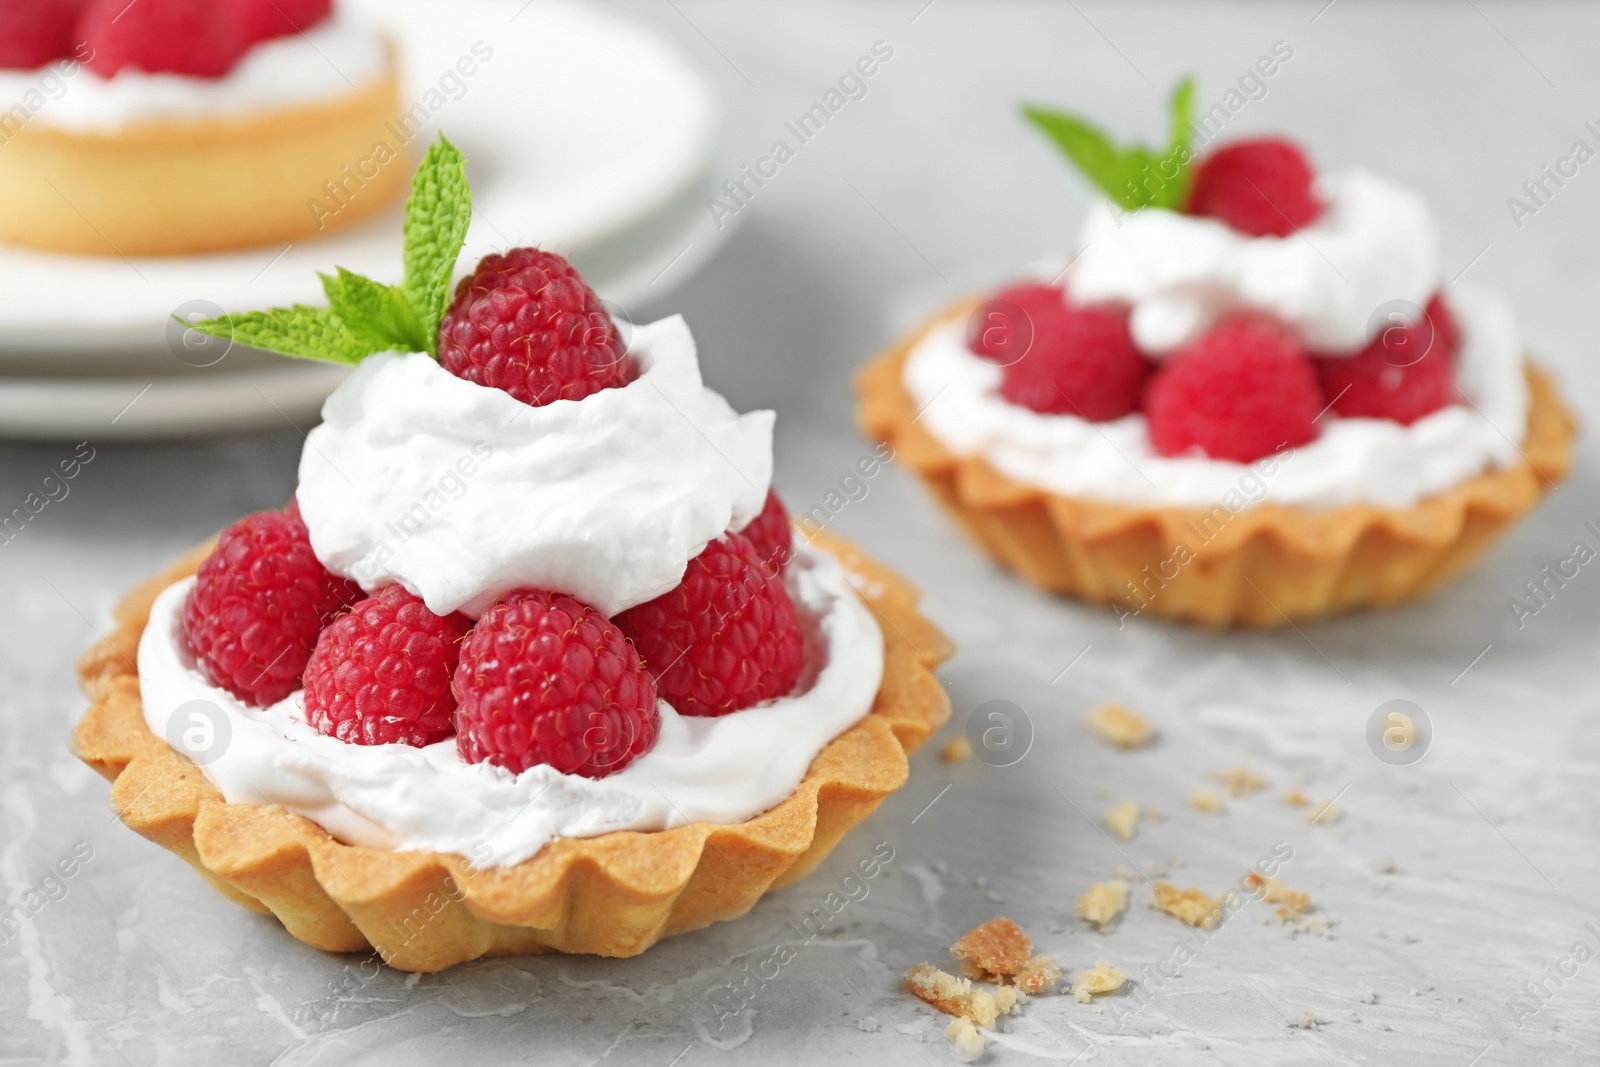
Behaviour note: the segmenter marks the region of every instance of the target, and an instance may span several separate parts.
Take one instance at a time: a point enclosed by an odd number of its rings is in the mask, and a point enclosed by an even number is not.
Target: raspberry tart
[[[399,74],[393,48],[382,36],[336,17],[330,0],[8,0],[0,0],[0,195],[9,207],[0,218],[0,242],[49,251],[88,255],[185,255],[291,242],[348,225],[394,205],[406,189],[405,142],[417,133],[400,118]]]
[[[1548,376],[1525,358],[1507,309],[1493,296],[1445,284],[1434,221],[1422,196],[1362,169],[1319,175],[1301,147],[1280,137],[1239,140],[1201,153],[1191,147],[1191,84],[1185,81],[1174,96],[1172,140],[1165,150],[1122,146],[1077,116],[1033,106],[1023,109],[1105,195],[1091,210],[1077,254],[1063,271],[946,308],[871,362],[858,376],[859,420],[866,435],[891,444],[971,535],[1000,561],[1040,587],[1112,605],[1122,619],[1146,613],[1219,626],[1265,626],[1402,601],[1428,592],[1464,569],[1568,472],[1576,426]]]
[[[196,328],[260,348],[356,364],[307,438],[296,496],[285,509],[243,517],[122,602],[115,631],[79,664],[92,706],[74,734],[74,752],[113,782],[112,805],[131,828],[175,852],[236,902],[274,915],[302,942],[333,951],[375,950],[395,967],[426,972],[485,955],[554,951],[630,956],[664,937],[744,914],[765,891],[800,879],[908,776],[907,755],[948,719],[949,705],[931,670],[953,649],[917,611],[915,590],[836,539],[796,540],[771,482],[773,413],[739,414],[701,381],[693,340],[680,316],[634,329],[630,344],[586,283],[561,256],[529,248],[488,256],[453,288],[449,285],[472,211],[462,157],[441,137],[417,172],[407,210],[404,284],[390,287],[344,271],[324,277],[329,305],[229,315]]]

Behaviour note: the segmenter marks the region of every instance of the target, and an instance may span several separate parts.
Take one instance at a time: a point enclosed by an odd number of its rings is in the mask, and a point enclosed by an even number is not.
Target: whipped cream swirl
[[[1067,286],[1081,302],[1116,301],[1132,304],[1130,327],[1140,349],[1158,358],[1194,340],[1229,312],[1245,309],[1268,312],[1293,328],[1309,348],[1325,354],[1354,354],[1390,323],[1374,313],[1387,302],[1404,301],[1421,308],[1440,285],[1437,230],[1424,199],[1414,192],[1364,170],[1354,169],[1319,181],[1325,209],[1313,224],[1288,237],[1249,237],[1216,220],[1152,208],[1127,213],[1103,204],[1091,211]]]
[[[310,433],[300,464],[298,498],[316,554],[330,569],[353,578],[370,591],[398,581],[440,615],[459,609],[476,618],[494,598],[519,587],[537,587],[571,594],[609,616],[665,593],[680,583],[689,560],[725,531],[742,529],[762,510],[771,477],[773,412],[738,414],[701,380],[693,338],[680,315],[635,329],[630,350],[641,372],[629,385],[534,408],[505,393],[454,377],[425,353],[367,357],[325,403],[322,424]]]
[[[138,123],[231,116],[340,98],[370,84],[389,64],[387,46],[378,32],[334,19],[303,32],[256,44],[225,77],[207,78],[165,72],[152,73],[129,67],[107,80],[73,60],[58,61],[34,71],[0,70],[0,103],[22,106],[30,121],[79,132],[109,132]]]

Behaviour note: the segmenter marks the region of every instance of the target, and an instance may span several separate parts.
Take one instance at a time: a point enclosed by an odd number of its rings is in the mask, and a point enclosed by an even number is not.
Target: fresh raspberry
[[[729,534],[709,544],[690,564],[680,585],[656,599],[627,610],[615,622],[634,643],[657,682],[661,695],[682,715],[721,716],[792,692],[804,663],[804,648],[795,609],[781,578],[765,572],[755,546],[741,534]]]
[[[1030,282],[1011,286],[998,292],[983,303],[968,320],[967,341],[969,350],[984,359],[1007,366],[1021,359],[1031,348],[1038,322],[1052,318],[1065,307],[1065,293],[1060,287]]]
[[[73,31],[84,0],[0,0],[0,68],[33,70],[70,55],[77,41]]]
[[[1286,139],[1262,138],[1235,142],[1212,153],[1196,165],[1186,210],[1189,214],[1215,217],[1248,236],[1286,236],[1315,221],[1323,209],[1313,190],[1315,173],[1299,147]]]
[[[313,553],[304,523],[279,511],[265,511],[244,517],[223,530],[215,549],[202,564],[183,610],[182,627],[186,642],[205,678],[252,706],[269,706],[297,689],[322,627],[343,609],[363,596],[358,586],[327,571]]]
[[[399,743],[420,747],[443,740],[452,733],[455,702],[450,690],[462,639],[473,624],[459,613],[441,617],[428,610],[422,600],[397,584],[355,604],[321,632],[304,674],[306,720],[321,733],[351,743],[365,745]]]
[[[1366,348],[1353,356],[1320,358],[1315,361],[1324,393],[1340,416],[1388,419],[1408,425],[1454,401],[1454,357],[1460,340],[1455,321],[1440,297],[1435,295],[1417,324],[1388,326]]]
[[[660,728],[656,683],[621,630],[594,609],[566,595],[524,589],[507,595],[490,606],[463,642],[452,688],[459,705],[456,718],[458,752],[469,762],[488,762],[518,774],[535,765],[548,765],[563,773],[598,779],[621,769],[653,746]]]
[[[784,572],[793,553],[793,533],[786,508],[774,490],[770,489],[763,509],[740,533],[755,546],[758,559],[767,565],[768,572],[778,574]]]
[[[1169,359],[1152,378],[1146,391],[1145,406],[1152,446],[1163,456],[1181,456],[1199,452],[1213,459],[1247,463],[1289,447],[1301,445],[1316,437],[1315,421],[1324,403],[1314,368],[1297,343],[1275,324],[1261,318],[1241,317],[1223,323]]]
[[[131,4],[126,0],[88,0],[74,33],[94,50],[87,65],[96,73],[108,78],[127,66],[153,73],[164,72],[212,78],[226,75],[249,48],[235,5],[214,0],[139,0]]]
[[[634,375],[621,337],[607,310],[577,272],[562,256],[530,248],[517,248],[503,255],[489,254],[457,287],[455,297],[440,326],[439,349],[442,365],[457,377],[506,392],[531,406],[541,406],[559,400],[579,400],[602,389],[626,385]]]
[[[1058,302],[1053,308],[1032,310],[1033,332],[1031,346],[1020,359],[1004,367],[1000,393],[1005,400],[1041,413],[1074,415],[1092,421],[1107,421],[1136,411],[1150,367],[1133,343],[1126,308],[1103,305],[1067,306]]]
[[[237,0],[239,7],[238,17],[244,39],[251,44],[302,32],[311,28],[332,15],[332,0]]]

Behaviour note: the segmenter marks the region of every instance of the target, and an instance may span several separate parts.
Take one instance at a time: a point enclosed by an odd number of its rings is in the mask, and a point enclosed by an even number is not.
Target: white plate
[[[70,360],[86,373],[25,377],[0,376],[0,438],[123,440],[308,427],[315,423],[324,399],[349,371],[343,367],[242,350],[229,353],[210,367],[188,367],[162,347],[157,362],[148,367],[89,361],[81,355]],[[695,270],[714,250],[721,235],[698,203],[661,226],[653,244],[618,248],[618,257],[627,263],[614,274],[615,285],[600,289],[616,311],[628,318],[628,304],[656,298]],[[6,358],[0,366],[19,365]]]
[[[479,40],[494,50],[457,99],[445,99],[411,147],[418,152],[440,128],[468,155],[477,211],[462,259],[469,264],[488,251],[532,243],[569,255],[602,294],[625,305],[653,292],[639,260],[658,256],[663,236],[694,233],[666,255],[668,259],[692,245],[662,285],[682,278],[724,236],[712,226],[693,226],[691,207],[700,214],[718,162],[717,116],[710,89],[677,50],[640,27],[583,8],[542,0],[345,0],[346,16],[390,26],[403,45],[409,105],[421,101]],[[53,376],[78,354],[98,364],[124,357],[132,368],[158,358],[170,362],[165,330],[173,311],[196,300],[232,310],[322,300],[316,272],[338,264],[389,282],[400,278],[398,212],[347,234],[276,249],[174,259],[76,258],[0,248],[0,355],[11,372],[26,362]]]

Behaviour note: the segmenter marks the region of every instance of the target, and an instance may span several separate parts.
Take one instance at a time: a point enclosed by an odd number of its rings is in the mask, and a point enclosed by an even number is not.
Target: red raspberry
[[[139,0],[131,5],[125,0],[89,0],[77,24],[76,36],[95,50],[87,65],[96,73],[109,78],[127,66],[154,73],[163,72],[214,78],[227,74],[248,49],[250,42],[246,39],[234,4],[220,4],[215,0]]]
[[[681,715],[719,716],[791,693],[804,664],[804,648],[795,609],[781,578],[765,572],[755,546],[741,534],[729,534],[710,544],[689,565],[681,585],[655,599],[625,611],[614,620],[635,644],[656,680],[661,694]]]
[[[1275,324],[1261,318],[1241,317],[1223,323],[1169,359],[1151,380],[1144,399],[1152,446],[1163,456],[1182,456],[1199,452],[1213,459],[1248,463],[1288,447],[1302,445],[1317,436],[1315,423],[1324,403],[1314,368],[1297,343]]]
[[[321,733],[351,743],[365,745],[399,743],[420,747],[440,741],[452,734],[455,705],[450,689],[462,639],[473,624],[458,612],[444,618],[429,611],[420,599],[397,584],[357,603],[323,630],[304,672],[306,720]]]
[[[594,609],[570,597],[538,590],[522,590],[507,595],[491,605],[464,640],[452,687],[459,704],[456,717],[458,751],[469,762],[489,762],[518,774],[535,765],[548,765],[563,773],[598,779],[621,769],[653,746],[660,728],[656,684],[619,628]]]
[[[1107,421],[1135,412],[1151,367],[1135,346],[1128,328],[1128,309],[1106,305],[1068,306],[1058,303],[1054,308],[1030,311],[1033,322],[1033,341],[1023,357],[1004,367],[1000,393],[1005,400],[1041,413],[1074,415],[1092,421]]]
[[[73,31],[84,0],[0,0],[0,68],[33,70],[70,55],[78,39]]]
[[[238,16],[244,39],[251,44],[302,32],[330,17],[333,5],[331,0],[238,0],[240,8]]]
[[[485,256],[472,275],[462,279],[440,329],[439,349],[442,365],[457,377],[506,392],[531,406],[541,406],[561,399],[579,400],[602,389],[626,385],[634,376],[621,336],[606,309],[574,268],[562,256],[530,248],[517,248],[505,254]]]
[[[1315,173],[1299,147],[1286,139],[1262,138],[1236,142],[1212,153],[1196,165],[1186,210],[1189,214],[1215,217],[1248,236],[1286,236],[1315,221],[1323,209],[1313,190]]]
[[[774,490],[769,489],[763,510],[740,532],[755,548],[759,560],[766,564],[769,572],[779,574],[784,572],[793,553],[793,533],[785,507]]]
[[[1032,346],[1038,322],[1051,318],[1065,307],[1065,291],[1057,286],[1029,282],[1017,284],[1000,291],[983,303],[968,321],[967,342],[970,351],[987,360],[1005,365],[1013,363],[1022,358]]]
[[[1408,425],[1454,401],[1454,358],[1460,337],[1454,320],[1441,298],[1436,294],[1425,310],[1423,319],[1415,324],[1390,326],[1355,356],[1319,358],[1315,361],[1325,395],[1340,416],[1388,419]]]
[[[354,583],[330,573],[314,555],[304,523],[279,511],[266,511],[243,517],[222,531],[215,551],[200,565],[195,584],[184,604],[182,627],[186,642],[205,678],[249,704],[263,707],[281,700],[297,688],[324,624],[364,594]]]

